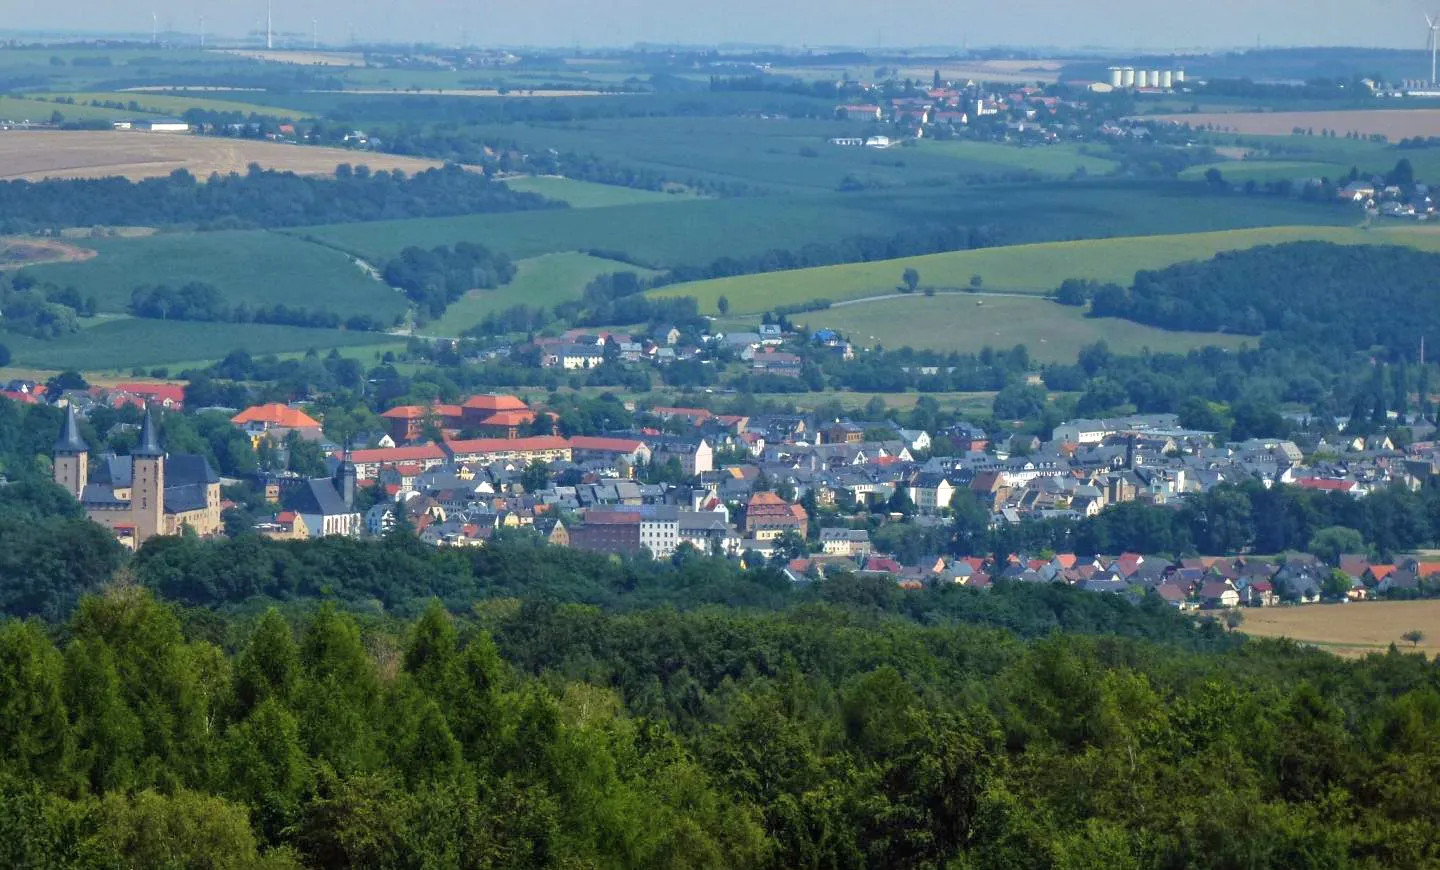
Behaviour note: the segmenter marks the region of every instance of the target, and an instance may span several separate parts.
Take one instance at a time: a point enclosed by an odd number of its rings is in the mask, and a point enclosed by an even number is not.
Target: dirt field
[[[16,269],[46,263],[71,262],[81,262],[95,257],[97,253],[93,250],[86,249],[51,239],[16,237],[0,238],[0,270]]]
[[[1392,642],[1406,651],[1412,646],[1400,636],[1411,630],[1423,631],[1425,637],[1416,648],[1430,655],[1440,654],[1440,599],[1403,602],[1363,602],[1338,605],[1318,605],[1266,608],[1246,608],[1239,631],[1259,637],[1285,637],[1322,648],[1340,655],[1355,656],[1385,651]]]
[[[1251,135],[1291,135],[1296,128],[1320,130],[1329,129],[1340,135],[1353,132],[1363,135],[1383,134],[1393,142],[1416,136],[1440,136],[1440,109],[1417,109],[1413,110],[1364,110],[1327,112],[1211,113],[1144,116],[1146,121],[1172,121],[1197,127],[1210,124],[1223,131]]]
[[[375,170],[399,169],[412,173],[442,165],[437,161],[335,149],[182,134],[98,131],[12,131],[0,133],[0,180],[123,176],[133,180],[164,176],[183,167],[202,180],[213,173],[245,172],[249,164],[307,175],[331,174],[339,163],[364,164]]]

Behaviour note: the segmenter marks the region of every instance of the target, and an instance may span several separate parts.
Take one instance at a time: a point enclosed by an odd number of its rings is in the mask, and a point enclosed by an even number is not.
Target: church
[[[203,537],[222,533],[220,480],[204,456],[184,454],[169,455],[161,448],[154,419],[147,409],[141,429],[139,443],[129,456],[108,455],[101,457],[93,480],[90,475],[90,448],[81,436],[73,405],[67,408],[62,431],[54,447],[54,481],[79,500],[89,519],[112,530],[123,544],[136,549],[156,535],[178,535],[187,527]]]

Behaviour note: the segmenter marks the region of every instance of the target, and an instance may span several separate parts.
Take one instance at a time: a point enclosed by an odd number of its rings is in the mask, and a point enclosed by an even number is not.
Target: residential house
[[[772,492],[762,491],[754,493],[748,501],[744,526],[747,536],[763,540],[773,539],[788,531],[794,531],[802,537],[806,535],[808,527],[808,515],[800,505],[788,503]]]
[[[871,552],[871,544],[868,531],[863,529],[833,528],[820,529],[820,539],[823,552],[827,555],[854,557],[868,556]]]
[[[262,438],[268,438],[273,441],[283,441],[290,432],[295,432],[298,436],[307,440],[321,440],[323,436],[321,424],[305,412],[281,403],[271,403],[248,408],[231,418],[231,422],[251,437],[252,444],[257,446]]]

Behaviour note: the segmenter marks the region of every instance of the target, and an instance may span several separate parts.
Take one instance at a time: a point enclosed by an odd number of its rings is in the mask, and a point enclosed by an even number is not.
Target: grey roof
[[[115,497],[113,487],[102,484],[92,484],[87,485],[82,492],[80,500],[82,504],[99,506],[110,505],[124,505],[129,503],[120,500]]]
[[[88,452],[89,446],[80,436],[74,403],[67,405],[64,423],[59,437],[54,446],[54,452],[60,454]]]
[[[206,486],[202,484],[191,484],[180,486],[167,486],[164,495],[164,509],[166,513],[173,514],[204,510],[208,505]]]
[[[349,514],[354,512],[345,502],[330,479],[326,478],[308,479],[305,485],[297,491],[293,504],[295,511],[301,514],[332,516]]]
[[[157,432],[152,413],[147,409],[141,429],[139,445],[132,451],[132,456],[151,457],[159,457],[164,455],[164,451],[160,446]]]

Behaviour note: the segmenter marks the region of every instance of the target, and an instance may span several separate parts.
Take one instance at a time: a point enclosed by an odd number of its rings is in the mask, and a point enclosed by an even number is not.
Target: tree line
[[[406,620],[309,604],[242,617],[178,607],[124,581],[82,602],[53,632],[40,622],[0,622],[0,861],[13,866],[132,866],[221,866],[252,869],[584,866],[604,868],[1119,868],[1348,866],[1427,867],[1440,856],[1430,720],[1440,707],[1440,675],[1421,657],[1394,653],[1351,662],[1282,642],[1247,642],[1212,625],[1198,626],[1163,607],[1054,587],[1000,586],[988,593],[956,588],[906,594],[889,582],[841,579],[808,586],[798,607],[596,607],[532,595],[465,606],[458,617],[433,603]],[[492,566],[539,592],[559,580],[519,552]],[[412,547],[399,541],[368,545],[372,570],[404,570],[388,552]],[[641,581],[629,592],[638,603],[654,589]]]
[[[183,168],[161,178],[132,181],[121,178],[0,182],[0,233],[25,233],[56,228],[103,225],[192,226],[203,229],[258,227],[284,227],[566,207],[534,194],[515,191],[482,175],[452,165],[408,175],[400,170],[371,172],[367,166],[340,165],[333,178],[318,178],[265,169],[253,164],[245,174],[213,175],[203,184]]]
[[[280,304],[269,307],[252,307],[243,301],[231,307],[224,295],[212,285],[202,282],[189,282],[179,287],[164,285],[141,285],[132,292],[129,310],[136,317],[167,320],[270,324],[333,329],[342,327],[354,331],[380,331],[391,325],[376,320],[369,315],[356,315],[346,318],[329,311],[294,308]]]
[[[429,250],[414,246],[407,247],[395,258],[386,263],[383,272],[384,280],[391,286],[403,290],[409,299],[431,318],[439,318],[449,305],[475,289],[493,289],[508,283],[515,277],[516,267],[507,255],[493,252],[479,244],[462,242],[450,247],[442,246]]]

